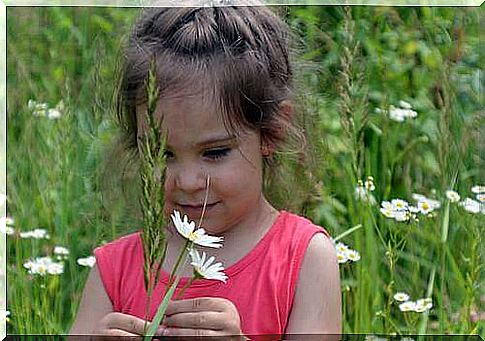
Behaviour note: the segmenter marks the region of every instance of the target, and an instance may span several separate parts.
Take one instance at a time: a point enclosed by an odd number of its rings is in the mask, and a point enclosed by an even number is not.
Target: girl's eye
[[[228,155],[231,150],[230,148],[216,148],[218,149],[213,149],[205,151],[203,154],[203,156],[212,160],[218,160]]]

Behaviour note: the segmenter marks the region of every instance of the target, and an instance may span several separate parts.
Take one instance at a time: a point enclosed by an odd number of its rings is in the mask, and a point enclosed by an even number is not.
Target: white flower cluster
[[[61,262],[54,262],[51,257],[38,257],[32,260],[27,261],[24,265],[25,268],[28,269],[29,274],[42,276],[49,275],[61,275],[64,271],[64,264]]]
[[[372,176],[368,176],[366,181],[359,180],[355,189],[354,195],[356,199],[365,202],[369,202],[369,204],[374,205],[376,204],[376,200],[375,197],[370,193],[375,190],[374,180]]]
[[[389,115],[389,118],[397,122],[403,122],[407,119],[414,118],[416,118],[418,114],[417,112],[413,110],[411,104],[402,100],[400,100],[398,106],[400,107],[396,107],[392,105],[389,106],[389,110],[385,110],[378,108],[374,109],[376,113],[384,113]]]
[[[55,246],[54,251],[53,251],[56,256],[57,259],[59,260],[63,260],[67,259],[69,254],[69,250],[67,248],[60,246]]]
[[[1,309],[0,312],[0,323],[4,323],[9,322],[10,311],[8,310]]]
[[[50,236],[46,230],[38,228],[30,231],[20,232],[20,238],[25,238],[44,239],[50,239]]]
[[[46,117],[50,119],[57,119],[61,117],[64,110],[64,104],[62,100],[53,108],[49,108],[49,105],[46,103],[38,103],[34,100],[30,99],[28,102],[28,107],[31,111],[32,109],[32,114],[35,116],[42,117]]]
[[[418,299],[417,301],[413,301],[409,300],[409,295],[403,292],[399,292],[394,295],[394,301],[403,302],[399,304],[399,309],[403,312],[407,312],[411,311],[419,313],[422,313],[432,308],[433,306],[431,298],[426,298]]]
[[[179,211],[175,211],[171,216],[173,223],[177,230],[183,237],[191,242],[191,243],[206,247],[218,248],[222,247],[223,238],[208,235],[203,228],[196,228],[196,225],[194,221],[190,221],[186,215],[182,218]],[[212,257],[207,258],[205,251],[201,255],[196,249],[192,247],[189,253],[194,271],[194,278],[202,278],[222,281],[225,283],[228,277],[225,275],[223,266],[220,262],[212,264],[216,258]]]
[[[349,262],[356,262],[360,260],[360,255],[358,251],[351,249],[345,244],[341,242],[339,242],[335,244],[335,246],[337,254],[337,260],[339,264],[343,264]]]
[[[385,217],[394,219],[400,222],[406,222],[411,220],[418,221],[417,215],[418,213],[430,216],[434,210],[440,208],[441,204],[439,201],[428,198],[423,195],[414,193],[412,196],[415,201],[416,199],[416,206],[410,205],[407,201],[400,199],[394,199],[390,201],[382,201],[380,211]]]
[[[459,203],[459,204],[462,208],[468,212],[475,214],[479,213],[484,214],[485,214],[485,186],[476,185],[471,188],[471,190],[476,196],[476,200],[469,198],[467,198]]]
[[[15,232],[14,227],[13,229],[14,223],[14,219],[8,216],[6,216],[0,218],[0,232],[9,235],[13,235]]]
[[[92,268],[96,263],[96,258],[93,256],[87,256],[89,257],[82,258],[78,258],[77,260],[77,264],[79,264],[79,265]]]
[[[388,341],[388,338],[384,337],[380,337],[372,334],[370,335],[366,335],[365,339],[363,340],[368,341]]]

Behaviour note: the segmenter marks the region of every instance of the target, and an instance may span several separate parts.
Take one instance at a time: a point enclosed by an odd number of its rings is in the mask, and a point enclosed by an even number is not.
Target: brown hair
[[[306,143],[303,132],[295,123],[292,105],[283,105],[294,101],[293,71],[291,63],[291,36],[288,26],[268,8],[261,6],[248,7],[173,8],[150,8],[143,11],[129,39],[124,62],[117,117],[121,130],[120,141],[125,141],[125,149],[137,156],[137,127],[136,108],[147,100],[139,93],[145,93],[144,87],[150,66],[154,61],[161,98],[169,92],[176,93],[188,88],[202,79],[204,89],[211,89],[219,107],[228,130],[236,135],[241,128],[260,131],[262,144],[274,151],[264,159],[265,194],[268,186],[279,185],[274,181],[276,165],[286,150],[293,149],[292,153],[300,163],[304,158],[303,150]],[[292,195],[279,199],[280,203],[272,203],[281,208],[291,208],[292,205],[282,203]]]

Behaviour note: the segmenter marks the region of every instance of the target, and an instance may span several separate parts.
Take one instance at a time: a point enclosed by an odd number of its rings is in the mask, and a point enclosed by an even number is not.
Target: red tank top
[[[228,299],[234,303],[238,310],[241,320],[241,329],[245,335],[259,335],[264,334],[280,335],[284,334],[291,311],[299,272],[305,252],[312,237],[317,233],[322,232],[328,237],[328,233],[322,228],[313,224],[307,219],[282,210],[276,220],[265,235],[250,252],[237,262],[224,270],[229,279],[224,283],[219,281],[202,279],[193,282],[183,295],[182,300],[198,297],[220,297]],[[143,252],[140,231],[123,237],[94,250],[100,275],[106,291],[113,305],[113,311],[133,315],[143,319],[145,313],[146,295],[143,272]],[[149,319],[153,318],[161,301],[169,275],[162,270],[160,281],[154,291]],[[182,277],[178,285],[180,290],[189,278]]]

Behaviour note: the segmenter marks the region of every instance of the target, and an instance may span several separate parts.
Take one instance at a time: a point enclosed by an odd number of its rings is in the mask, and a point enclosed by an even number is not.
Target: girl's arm
[[[303,260],[297,285],[292,309],[286,330],[286,334],[340,334],[342,329],[341,322],[341,301],[340,280],[338,264],[335,249],[329,238],[322,233],[318,233],[311,240]]]
[[[103,286],[97,266],[95,265],[91,270],[84,288],[83,294],[77,314],[76,318],[71,328],[70,333],[76,335],[93,334],[95,327],[101,319],[111,312],[112,312],[112,304]]]
[[[70,331],[70,335],[96,335],[119,336],[138,336],[143,335],[145,324],[144,320],[134,316],[117,312],[113,312],[112,304],[101,280],[98,268],[95,266],[91,271],[87,280],[76,318]],[[163,332],[160,329],[158,333]],[[70,338],[74,341],[76,339]]]

